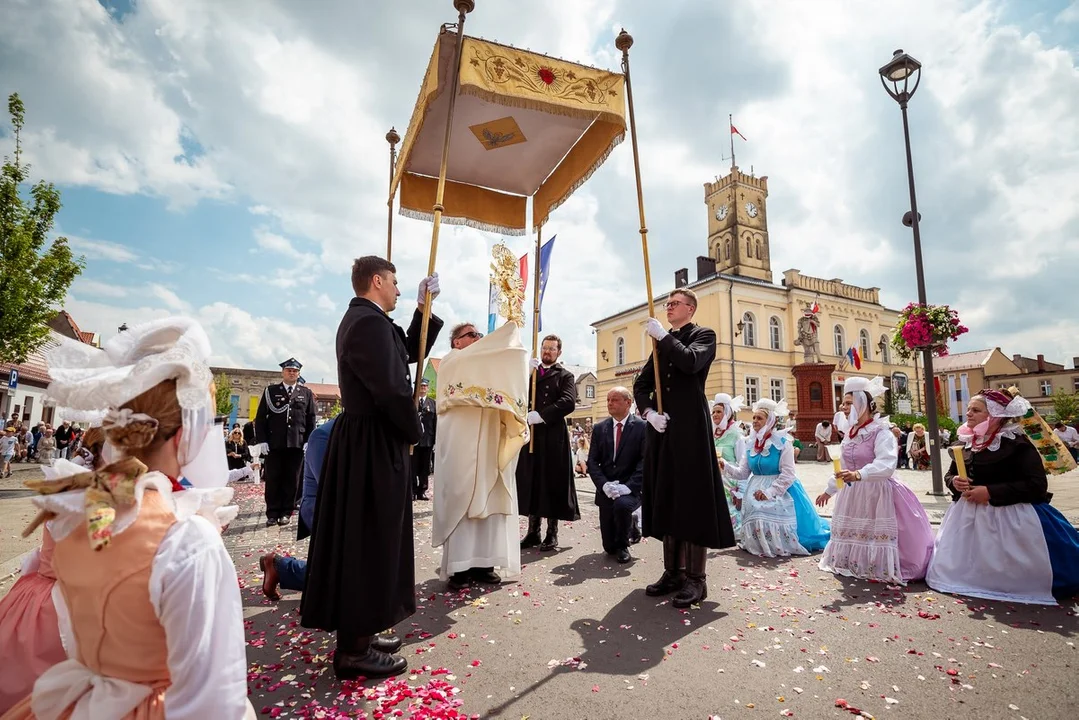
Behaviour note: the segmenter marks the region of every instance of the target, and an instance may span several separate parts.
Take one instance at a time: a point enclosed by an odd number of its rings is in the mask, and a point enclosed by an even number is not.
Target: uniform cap
[[[302,368],[302,364],[297,360],[293,356],[280,364],[281,369],[294,369],[298,370]]]

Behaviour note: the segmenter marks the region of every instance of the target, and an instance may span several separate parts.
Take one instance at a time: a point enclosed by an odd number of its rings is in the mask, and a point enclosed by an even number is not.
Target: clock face
[[[717,207],[715,211],[715,216],[718,221],[722,221],[727,217],[728,213],[728,208],[725,204]]]
[[[756,205],[752,202],[748,202],[745,206],[745,210],[747,214],[750,218],[755,218],[758,214],[758,209]]]

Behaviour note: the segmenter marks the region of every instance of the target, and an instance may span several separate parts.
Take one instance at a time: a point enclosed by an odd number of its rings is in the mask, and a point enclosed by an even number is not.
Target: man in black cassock
[[[432,467],[433,450],[436,438],[437,422],[437,414],[435,401],[428,397],[429,383],[427,379],[421,379],[421,396],[418,412],[422,430],[422,434],[419,443],[413,448],[412,461],[413,485],[414,500],[427,500],[428,482]]]
[[[531,454],[527,446],[520,451],[516,472],[519,513],[529,517],[528,530],[520,545],[523,550],[538,545],[542,551],[554,550],[558,545],[557,520],[573,521],[581,518],[574,481],[572,453],[569,433],[565,419],[576,407],[576,388],[574,375],[557,362],[562,352],[562,340],[556,335],[547,335],[542,342],[540,359],[532,359],[533,376],[531,382],[536,383],[535,407],[528,413],[526,420],[534,440]],[[547,518],[546,536],[540,543],[541,518]]]
[[[300,383],[301,363],[294,358],[290,358],[279,365],[282,369],[282,382],[268,386],[261,397],[255,419],[255,435],[263,446],[266,514],[266,525],[288,525],[296,505],[296,498],[303,466],[303,448],[316,423],[316,402],[313,392]]]
[[[415,311],[407,334],[389,318],[399,295],[394,264],[375,256],[357,258],[352,269],[353,298],[340,324],[336,344],[342,410],[331,433],[319,482],[309,550],[305,590],[301,602],[301,620],[304,627],[338,632],[333,671],[341,679],[389,677],[405,671],[406,659],[393,654],[401,645],[400,637],[376,635],[416,613],[410,446],[420,441],[421,431],[408,364],[417,361],[423,303],[439,294],[437,274],[421,280],[418,293],[420,307]],[[430,350],[443,323],[431,314],[426,351]]]
[[[664,542],[664,572],[657,582],[646,587],[647,595],[658,596],[677,592],[671,603],[677,608],[686,608],[707,598],[706,551],[736,545],[715,452],[709,404],[705,391],[706,378],[716,353],[716,332],[691,322],[698,304],[694,292],[682,288],[669,294],[666,310],[670,333],[654,318],[649,319],[645,331],[658,342],[655,353],[651,354],[634,382],[634,396],[639,410],[650,425],[645,457],[643,501],[643,533]],[[662,413],[657,412],[655,366],[660,370]]]

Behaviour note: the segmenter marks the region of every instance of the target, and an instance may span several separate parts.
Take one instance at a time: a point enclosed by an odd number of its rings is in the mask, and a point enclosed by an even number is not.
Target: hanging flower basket
[[[931,350],[934,356],[940,357],[948,355],[948,342],[956,340],[961,335],[968,332],[968,328],[961,324],[957,312],[946,305],[923,305],[911,302],[901,313],[890,345],[902,360],[909,360],[917,353],[926,349]]]

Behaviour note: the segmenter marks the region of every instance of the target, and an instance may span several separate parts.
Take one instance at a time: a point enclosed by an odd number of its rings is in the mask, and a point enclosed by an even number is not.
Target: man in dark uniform
[[[283,382],[267,387],[260,400],[255,419],[255,434],[265,450],[264,469],[267,526],[289,524],[295,506],[303,462],[303,449],[316,423],[316,401],[312,391],[299,383],[300,362],[292,357],[281,364]]]
[[[572,373],[557,362],[562,352],[562,341],[556,335],[547,335],[542,342],[540,359],[532,359],[533,374],[532,382],[536,383],[535,405],[526,418],[532,437],[532,453],[527,446],[521,450],[516,470],[519,512],[529,517],[528,531],[521,543],[522,550],[539,545],[542,551],[554,550],[558,545],[557,520],[575,521],[581,517],[573,477],[573,464],[569,433],[565,419],[574,410],[576,403],[575,379]],[[547,518],[547,534],[540,543],[541,518]]]
[[[432,465],[433,450],[436,438],[437,415],[435,401],[428,397],[429,383],[427,379],[421,379],[421,396],[418,412],[423,434],[413,450],[412,461],[413,486],[414,500],[427,500],[428,481]]]
[[[414,312],[407,334],[387,316],[396,308],[398,293],[395,265],[374,255],[356,259],[352,271],[353,298],[339,326],[336,345],[342,411],[337,417],[329,439],[317,493],[301,612],[302,626],[338,632],[333,668],[338,679],[377,678],[400,674],[408,667],[404,658],[391,654],[400,647],[400,638],[379,637],[378,633],[392,627],[416,612],[411,473],[408,446],[418,443],[422,434],[408,364],[417,361],[423,305],[439,293],[437,274],[421,280],[417,294],[420,307]],[[444,323],[431,314],[427,343],[428,352]]]
[[[688,289],[673,290],[666,304],[667,319],[673,329],[668,333],[656,319],[650,317],[645,331],[657,341],[656,351],[648,359],[634,382],[635,402],[649,426],[644,469],[643,534],[664,541],[664,571],[659,581],[646,587],[646,594],[656,596],[677,592],[672,603],[677,608],[686,608],[707,598],[706,551],[736,545],[715,453],[709,404],[705,391],[706,378],[716,353],[716,332],[691,322],[697,307],[697,297]],[[655,365],[660,370],[662,413],[657,410]]]

